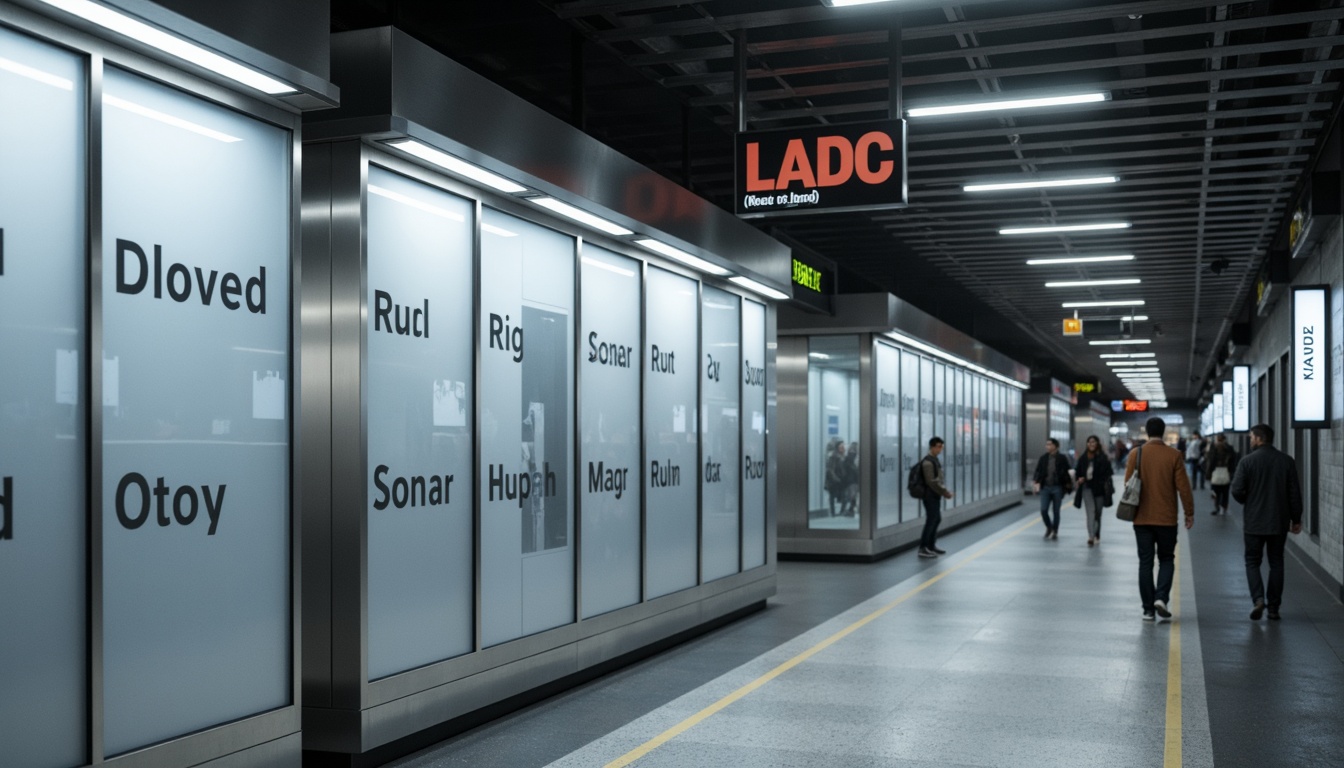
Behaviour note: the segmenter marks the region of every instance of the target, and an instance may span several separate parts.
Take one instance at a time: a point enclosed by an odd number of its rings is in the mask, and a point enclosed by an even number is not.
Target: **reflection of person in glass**
[[[830,516],[836,516],[836,500],[840,499],[842,510],[844,506],[844,487],[843,470],[845,455],[845,443],[837,439],[833,439],[828,446],[825,467],[825,488],[829,496]]]
[[[851,442],[843,460],[841,474],[844,490],[844,502],[841,513],[846,516],[852,516],[856,515],[859,491],[858,442]]]

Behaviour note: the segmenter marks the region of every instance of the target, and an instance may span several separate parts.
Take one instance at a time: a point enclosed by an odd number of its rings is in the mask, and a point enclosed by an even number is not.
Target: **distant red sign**
[[[1129,412],[1144,412],[1148,411],[1149,401],[1145,400],[1123,400],[1122,402],[1124,411]]]

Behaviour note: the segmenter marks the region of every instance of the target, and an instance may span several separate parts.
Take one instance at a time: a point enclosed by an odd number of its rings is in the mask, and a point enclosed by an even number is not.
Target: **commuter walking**
[[[937,533],[941,520],[941,500],[954,498],[954,493],[946,488],[943,468],[938,457],[944,449],[944,442],[942,438],[935,436],[928,441],[929,452],[921,461],[921,469],[924,481],[924,493],[922,499],[926,520],[922,535],[918,556],[929,558],[947,553],[936,546]]]
[[[1302,529],[1303,498],[1295,459],[1273,447],[1274,431],[1269,425],[1259,424],[1251,429],[1251,451],[1239,464],[1231,484],[1231,494],[1243,507],[1245,558],[1248,583],[1254,607],[1250,615],[1251,620],[1259,620],[1267,607],[1270,620],[1279,620],[1284,580],[1284,550],[1288,533],[1298,534]],[[1261,577],[1261,561],[1267,550],[1269,563],[1269,578],[1267,593]]]
[[[841,476],[844,488],[844,501],[842,507],[842,514],[846,516],[855,516],[857,509],[857,502],[859,493],[858,442],[850,442],[848,450],[843,459]]]
[[[1215,503],[1214,515],[1227,513],[1229,501],[1229,489],[1238,458],[1237,453],[1227,441],[1225,434],[1218,434],[1213,446],[1208,449],[1205,462],[1205,470],[1212,490]]]
[[[1057,539],[1060,520],[1060,510],[1066,489],[1072,488],[1073,481],[1069,473],[1071,467],[1067,456],[1059,453],[1059,441],[1053,438],[1048,438],[1046,444],[1046,453],[1039,458],[1033,477],[1034,490],[1040,495],[1040,510],[1046,529],[1044,539]]]
[[[1185,457],[1191,481],[1192,491],[1196,486],[1202,490],[1205,486],[1205,476],[1202,468],[1204,457],[1205,442],[1197,431],[1185,447]]]
[[[1174,556],[1178,533],[1177,502],[1184,508],[1184,525],[1189,530],[1194,524],[1193,497],[1182,454],[1162,441],[1166,423],[1160,418],[1154,417],[1147,420],[1145,427],[1148,440],[1130,453],[1125,470],[1126,484],[1135,472],[1139,473],[1141,484],[1139,505],[1133,522],[1139,558],[1139,585],[1144,621],[1151,621],[1158,617],[1164,621],[1171,618],[1170,593],[1174,575]],[[1155,550],[1158,563],[1157,580],[1154,584],[1153,563]]]
[[[1077,488],[1074,506],[1083,506],[1087,523],[1088,537],[1087,546],[1092,547],[1100,542],[1101,512],[1112,504],[1114,490],[1112,465],[1103,449],[1099,438],[1094,435],[1087,438],[1085,450],[1079,458],[1075,471]]]
[[[836,516],[836,501],[840,500],[842,512],[844,507],[844,482],[843,477],[845,449],[843,441],[833,440],[829,448],[825,466],[825,488],[829,496],[830,516]]]

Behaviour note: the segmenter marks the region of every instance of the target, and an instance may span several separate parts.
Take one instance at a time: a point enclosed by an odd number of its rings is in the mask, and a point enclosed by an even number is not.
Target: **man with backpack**
[[[936,546],[937,531],[941,521],[941,499],[952,499],[955,494],[946,488],[943,469],[938,458],[944,447],[944,440],[936,435],[928,441],[929,451],[911,470],[907,485],[911,496],[922,500],[924,507],[926,520],[921,539],[918,555],[929,559],[947,553]]]

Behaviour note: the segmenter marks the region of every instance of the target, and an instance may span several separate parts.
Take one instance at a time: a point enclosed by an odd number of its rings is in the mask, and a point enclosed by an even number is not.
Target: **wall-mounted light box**
[[[1233,430],[1237,432],[1246,432],[1250,430],[1250,403],[1249,399],[1250,371],[1249,366],[1243,365],[1238,365],[1233,367],[1232,399]]]
[[[1293,349],[1292,358],[1293,394],[1292,427],[1297,428],[1320,428],[1329,426],[1330,411],[1328,399],[1330,390],[1329,285],[1311,285],[1292,288],[1292,319]]]

